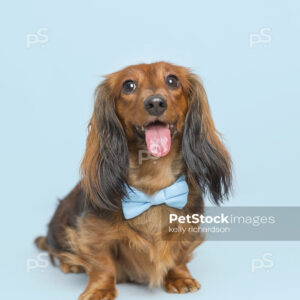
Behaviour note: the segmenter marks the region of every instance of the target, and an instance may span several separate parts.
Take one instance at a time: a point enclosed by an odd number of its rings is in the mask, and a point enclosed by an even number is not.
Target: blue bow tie
[[[182,176],[173,184],[165,188],[150,196],[132,187],[127,187],[127,195],[122,200],[122,207],[124,216],[127,220],[135,217],[139,215],[148,209],[153,205],[157,205],[164,204],[178,209],[182,209],[186,205],[189,191],[188,186],[185,179],[185,176]]]

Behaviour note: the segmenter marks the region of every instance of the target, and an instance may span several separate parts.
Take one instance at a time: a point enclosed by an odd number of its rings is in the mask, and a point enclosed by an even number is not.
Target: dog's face
[[[125,188],[127,183],[129,156],[141,146],[146,146],[150,154],[157,157],[169,156],[174,139],[180,139],[180,143],[175,143],[180,149],[187,174],[192,181],[199,186],[203,193],[208,192],[216,203],[220,202],[229,192],[231,181],[231,163],[229,155],[222,142],[212,120],[205,91],[197,76],[193,74],[186,68],[161,62],[150,64],[143,64],[128,67],[118,72],[109,75],[97,88],[94,112],[90,122],[90,129],[84,158],[82,164],[83,178],[82,182],[85,190],[94,205],[108,210],[117,209],[120,205],[120,200],[125,194]]]
[[[116,113],[124,129],[129,143],[146,144],[148,150],[151,155],[158,157],[164,156],[168,154],[172,145],[172,139],[176,138],[178,134],[182,132],[188,107],[187,90],[188,85],[186,69],[168,64],[164,63],[157,63],[155,64],[146,64],[135,66],[131,66],[108,77],[108,82],[115,96]]]

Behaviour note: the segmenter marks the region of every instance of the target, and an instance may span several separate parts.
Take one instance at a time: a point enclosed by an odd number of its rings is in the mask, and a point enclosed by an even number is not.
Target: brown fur
[[[63,272],[86,272],[89,277],[88,286],[79,299],[84,300],[113,299],[117,296],[116,282],[136,282],[159,286],[164,285],[167,292],[183,293],[198,290],[200,285],[191,275],[186,266],[191,258],[192,252],[203,240],[196,233],[174,234],[168,233],[168,215],[172,212],[184,215],[202,212],[205,189],[209,189],[215,200],[222,196],[222,184],[230,185],[230,158],[216,131],[211,117],[205,92],[197,77],[184,68],[161,62],[157,63],[132,66],[107,76],[104,82],[97,87],[95,108],[90,122],[85,154],[82,163],[82,180],[66,198],[61,201],[50,223],[47,238],[40,237],[35,240],[39,248],[58,258]],[[144,108],[143,101],[151,94],[161,94],[168,100],[168,109],[158,120],[168,123],[176,123],[176,132],[172,138],[172,145],[169,153],[155,161],[151,159],[139,163],[139,151],[147,149],[144,142],[134,133],[133,126],[141,126],[158,118],[149,115]],[[128,184],[150,195],[172,184],[182,174],[186,175],[189,191],[188,204],[180,211],[165,205],[153,206],[142,214],[130,220],[124,219],[120,205],[124,191],[123,187]],[[201,133],[193,138],[201,141],[206,159],[202,160],[202,149],[195,149],[192,141],[185,139],[190,126],[198,134],[197,125],[201,126]],[[128,95],[121,92],[122,82],[133,78],[138,84],[138,90],[133,94]],[[174,91],[167,88],[164,79],[167,74],[175,74],[180,82],[180,87]],[[206,186],[202,186],[202,177],[189,167],[192,163],[187,160],[199,156],[199,166],[207,176],[203,181]],[[200,125],[192,123],[199,121],[191,114],[199,114]],[[191,111],[192,107],[200,111]],[[216,158],[211,163],[210,157]],[[226,185],[223,194],[227,193]],[[108,185],[111,189],[105,190]]]

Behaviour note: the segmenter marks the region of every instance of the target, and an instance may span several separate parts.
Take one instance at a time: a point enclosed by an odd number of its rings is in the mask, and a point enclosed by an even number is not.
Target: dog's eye
[[[178,78],[174,75],[169,75],[165,78],[167,79],[165,80],[167,85],[168,85],[169,88],[174,89],[178,88],[179,86],[179,82]]]
[[[132,93],[136,90],[137,86],[137,83],[135,81],[131,80],[127,80],[123,83],[122,87],[122,91],[126,94],[130,94]]]

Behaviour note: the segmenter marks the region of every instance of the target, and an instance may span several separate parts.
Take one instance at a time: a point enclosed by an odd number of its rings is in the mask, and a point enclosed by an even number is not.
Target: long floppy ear
[[[122,126],[115,112],[115,101],[107,80],[106,80],[98,86],[95,93],[96,98],[92,117],[89,124],[89,132],[86,145],[86,151],[81,166],[82,173],[83,177],[82,181],[83,187],[92,205],[97,208],[103,208],[109,210],[116,210],[120,207],[121,203],[120,199],[125,195],[125,191],[128,166],[128,151],[127,140]]]
[[[220,134],[216,130],[212,119],[206,94],[204,89],[197,76],[193,74],[188,74],[189,88],[188,94],[189,102],[189,107],[185,121],[182,145],[183,156],[187,169],[188,173],[204,193],[208,192],[214,202],[218,204],[227,197],[231,186],[231,159],[226,149],[221,140]]]

